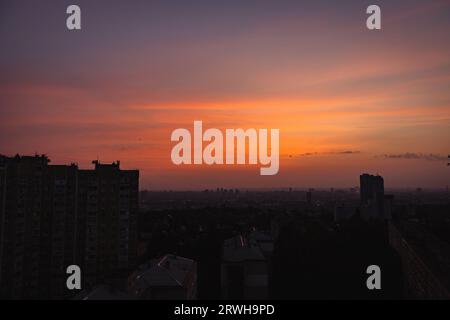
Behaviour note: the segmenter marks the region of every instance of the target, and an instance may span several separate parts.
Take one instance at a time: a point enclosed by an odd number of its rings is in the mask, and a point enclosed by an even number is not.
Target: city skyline
[[[365,3],[350,1],[337,5],[330,1],[284,1],[283,5],[271,1],[213,3],[198,0],[189,4],[139,1],[126,5],[117,1],[101,2],[77,1],[83,11],[83,30],[73,33],[65,29],[65,11],[68,1],[49,1],[45,3],[30,3],[26,1],[3,1],[0,5],[0,35],[4,41],[0,55],[0,153],[7,155],[47,154],[54,164],[78,163],[81,168],[89,168],[92,159],[108,162],[120,160],[124,169],[139,169],[141,173],[141,189],[160,190],[213,189],[217,188],[348,187],[358,185],[358,176],[365,172],[383,175],[387,188],[404,187],[445,188],[450,180],[447,158],[450,151],[450,34],[450,1],[378,1],[382,11],[382,31],[371,31],[365,29]],[[206,128],[280,128],[280,171],[276,176],[260,177],[257,166],[206,166],[178,167],[170,162],[170,133],[177,128],[189,127],[196,120],[202,120]]]

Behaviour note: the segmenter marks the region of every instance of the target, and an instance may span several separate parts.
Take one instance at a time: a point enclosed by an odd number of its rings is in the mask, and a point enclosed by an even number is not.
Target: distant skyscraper
[[[377,176],[372,175],[368,174],[362,174],[360,177],[360,196],[362,204],[368,204],[372,201],[375,201],[377,198],[377,194],[384,195],[384,181],[382,177],[377,175]]]
[[[106,277],[114,276],[116,271],[134,267],[136,256],[139,172],[135,170],[120,170],[119,162],[108,165],[95,162],[95,170],[79,170],[76,165],[49,165],[50,160],[44,156],[24,156],[8,157],[0,156],[0,298],[61,298],[71,293],[65,289],[67,265],[76,264],[81,266],[83,285],[94,284]]]
[[[308,205],[311,205],[312,203],[312,189],[308,189],[310,190],[306,192],[306,200]]]
[[[368,174],[362,174],[360,177],[360,194],[361,206],[366,209],[366,212],[372,211],[368,214],[371,216],[381,217],[383,213],[384,201],[384,179],[380,176],[376,176]]]

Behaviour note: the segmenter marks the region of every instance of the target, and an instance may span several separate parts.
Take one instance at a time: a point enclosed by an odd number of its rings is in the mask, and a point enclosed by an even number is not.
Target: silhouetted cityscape
[[[226,189],[196,191],[139,191],[139,170],[121,170],[119,161],[109,164],[93,161],[93,170],[80,169],[76,164],[53,165],[45,155],[0,157],[0,294],[3,299],[286,299],[450,299],[450,194],[448,188],[440,190],[417,189],[405,190],[386,188],[383,177],[361,172],[359,187],[333,189],[302,189],[290,188],[275,190]],[[367,290],[367,266],[377,264],[382,271],[382,290]],[[82,271],[82,290],[68,290],[66,267],[77,264]]]

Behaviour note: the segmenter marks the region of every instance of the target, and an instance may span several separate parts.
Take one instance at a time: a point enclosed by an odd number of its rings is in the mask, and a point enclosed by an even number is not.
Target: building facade
[[[77,165],[49,165],[50,160],[45,156],[18,156],[12,157],[0,156],[0,297],[8,299],[35,299],[64,298],[73,295],[66,288],[66,268],[71,264],[79,265],[82,271],[82,286],[91,286],[116,276],[116,273],[133,268],[136,260],[139,170],[121,170],[119,162],[104,165],[95,160],[93,170],[80,170]]]

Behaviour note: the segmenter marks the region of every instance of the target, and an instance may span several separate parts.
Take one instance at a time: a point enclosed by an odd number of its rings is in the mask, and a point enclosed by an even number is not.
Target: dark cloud
[[[449,157],[442,155],[438,154],[410,153],[403,153],[401,154],[385,154],[381,156],[382,158],[389,159],[408,159],[419,160],[438,161],[447,161]]]
[[[325,152],[304,153],[297,155],[301,157],[308,156],[313,156],[330,154],[339,155],[343,155],[360,154],[361,152],[362,151],[354,150],[347,150],[343,151]]]
[[[320,154],[316,152],[315,152],[313,153],[303,153],[299,155],[301,157],[306,156],[311,156]]]
[[[357,150],[356,151],[346,150],[348,151],[332,152],[329,153],[333,154],[357,154],[361,153],[361,152]]]

